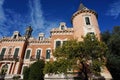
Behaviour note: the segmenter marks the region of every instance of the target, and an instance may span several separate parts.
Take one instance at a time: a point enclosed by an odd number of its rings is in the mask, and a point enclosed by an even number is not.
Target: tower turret
[[[97,13],[93,10],[89,9],[86,7],[81,3],[79,7],[77,12],[74,13],[72,17],[72,21],[74,32],[74,38],[76,38],[80,41],[84,40],[82,38],[82,36],[84,36],[88,33],[93,34],[97,35],[95,36],[99,38],[97,39],[100,39],[100,32],[98,23],[97,18]]]

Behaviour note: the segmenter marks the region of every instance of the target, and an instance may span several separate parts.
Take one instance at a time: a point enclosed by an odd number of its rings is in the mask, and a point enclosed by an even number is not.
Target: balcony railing
[[[19,56],[10,55],[6,55],[2,56],[4,55],[0,55],[0,61],[8,60],[11,61],[19,61]]]
[[[45,59],[45,57],[41,56],[37,58],[36,59],[36,54],[35,56],[31,56],[30,59],[30,61],[35,61],[41,59]]]

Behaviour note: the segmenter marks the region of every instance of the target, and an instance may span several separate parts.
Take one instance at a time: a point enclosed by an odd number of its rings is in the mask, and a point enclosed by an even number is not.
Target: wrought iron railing
[[[30,61],[35,61],[41,59],[45,59],[45,57],[41,56],[40,57],[36,57],[36,55],[30,57]]]
[[[5,56],[1,55],[0,56],[0,61],[8,60],[11,61],[19,61],[19,56],[11,55],[3,55]]]

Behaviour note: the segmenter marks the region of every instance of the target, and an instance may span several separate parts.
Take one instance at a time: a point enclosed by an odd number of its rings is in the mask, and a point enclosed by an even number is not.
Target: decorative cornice
[[[60,34],[59,33],[61,34],[72,33],[74,32],[73,29],[74,28],[68,28],[64,30],[60,30],[59,28],[54,28],[50,31],[51,35],[53,32],[53,34],[56,33]]]
[[[95,15],[97,17],[98,17],[97,13],[93,10],[80,10],[76,12],[75,12],[72,17],[72,21],[73,23],[73,19],[78,15],[82,13],[91,13]]]
[[[25,37],[20,37],[13,39],[15,38],[7,37],[3,37],[1,40],[1,42],[11,42],[12,40],[12,42],[25,41],[26,40]]]
[[[48,43],[47,44],[51,43],[51,42],[50,38],[47,38],[43,40],[39,40],[35,39],[29,40],[29,43],[43,43],[41,44],[46,43],[44,44]]]

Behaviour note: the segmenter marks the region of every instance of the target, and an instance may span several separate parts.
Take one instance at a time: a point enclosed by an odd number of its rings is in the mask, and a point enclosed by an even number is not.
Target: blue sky
[[[72,27],[71,20],[72,14],[77,11],[78,8],[81,1],[81,0],[0,0],[0,37],[7,36],[11,36],[13,33],[13,31],[18,31],[23,35],[24,35],[26,27],[30,25],[32,26],[33,30],[33,36],[37,37],[40,32],[44,32],[48,38],[49,35],[49,32],[52,28],[57,27],[58,27],[60,22],[66,22],[68,27]],[[82,0],[82,4],[83,3],[87,8],[95,10],[98,14],[98,21],[100,28],[101,32],[108,30],[112,30],[113,26],[117,26],[118,24],[120,27],[120,0]]]

